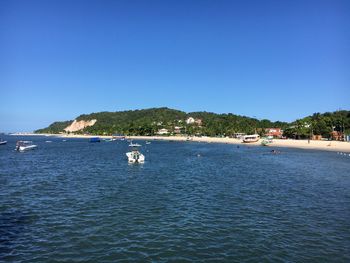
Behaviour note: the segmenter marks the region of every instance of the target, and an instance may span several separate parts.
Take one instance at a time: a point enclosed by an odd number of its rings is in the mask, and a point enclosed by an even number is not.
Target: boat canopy
[[[31,144],[34,142],[30,141],[17,141],[16,144],[19,145]]]
[[[140,147],[143,145],[131,143],[129,146],[130,147]]]
[[[254,134],[252,135],[245,135],[244,138],[245,139],[259,138],[260,136],[258,134]]]

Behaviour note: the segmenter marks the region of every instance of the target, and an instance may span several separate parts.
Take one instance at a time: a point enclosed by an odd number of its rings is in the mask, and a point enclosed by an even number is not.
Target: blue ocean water
[[[127,141],[91,143],[84,139],[68,139],[45,137],[25,137],[7,136],[8,144],[0,147],[0,261],[7,262],[128,262],[132,261],[151,262],[197,262],[350,262],[350,157],[332,152],[327,152],[280,148],[281,154],[270,154],[270,147],[255,147],[243,145],[238,148],[234,145],[182,142],[153,141],[149,146],[140,141],[146,160],[144,165],[129,165],[124,152],[128,151]],[[14,152],[15,140],[30,139],[39,145],[38,149],[23,153]]]

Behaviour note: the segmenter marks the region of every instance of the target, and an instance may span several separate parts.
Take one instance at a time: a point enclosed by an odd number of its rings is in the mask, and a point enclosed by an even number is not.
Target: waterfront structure
[[[265,131],[265,135],[267,136],[271,136],[275,138],[281,138],[283,134],[283,130],[280,128],[266,128]]]

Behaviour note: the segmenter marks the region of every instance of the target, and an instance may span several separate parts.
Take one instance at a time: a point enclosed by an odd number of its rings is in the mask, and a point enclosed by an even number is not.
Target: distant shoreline
[[[310,142],[307,140],[281,139],[274,139],[273,142],[266,148],[281,147],[294,148],[307,149],[329,151],[346,152],[350,153],[350,142],[336,141],[328,141],[310,140]],[[154,141],[152,140],[169,141],[188,141],[197,142],[214,143],[218,143],[240,145],[250,145],[259,146],[261,145],[261,141],[253,143],[244,143],[239,139],[231,138],[201,137],[172,136],[126,136],[127,139],[140,140],[147,140]],[[98,135],[77,135],[55,134],[41,134],[28,133],[24,134],[13,134],[19,136],[40,136],[70,138],[84,138],[99,137],[105,139],[113,138],[112,136]]]

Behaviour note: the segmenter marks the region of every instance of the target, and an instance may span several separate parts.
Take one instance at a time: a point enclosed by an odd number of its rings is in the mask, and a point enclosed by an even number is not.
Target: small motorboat
[[[1,139],[0,140],[0,145],[4,145],[8,142]]]
[[[146,141],[147,146],[148,145],[152,143],[150,141]]]
[[[144,163],[145,159],[145,156],[141,153],[139,152],[138,147],[142,147],[141,146],[140,144],[134,144],[132,143],[128,146],[132,148],[131,151],[126,153],[127,158],[129,163]]]
[[[270,143],[266,140],[263,140],[261,143],[262,146],[268,146],[269,144]]]
[[[35,145],[31,142],[33,141],[17,141],[15,150],[21,152],[23,152],[28,150],[32,150],[38,147],[36,146],[38,145]]]
[[[261,145],[264,146],[269,146],[269,143],[270,145],[273,141],[273,137],[272,139],[269,135],[269,137],[263,138],[262,142],[261,140]]]

